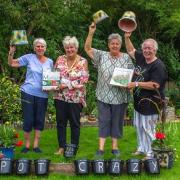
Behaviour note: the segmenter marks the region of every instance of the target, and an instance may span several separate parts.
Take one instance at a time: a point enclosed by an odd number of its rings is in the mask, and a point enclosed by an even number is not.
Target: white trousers
[[[148,115],[143,115],[136,111],[134,111],[134,126],[136,127],[137,133],[137,141],[138,145],[137,150],[138,151],[142,152],[148,156],[153,156],[153,153],[151,145],[152,145],[152,142],[155,138],[156,127],[156,123],[158,119],[158,114]]]

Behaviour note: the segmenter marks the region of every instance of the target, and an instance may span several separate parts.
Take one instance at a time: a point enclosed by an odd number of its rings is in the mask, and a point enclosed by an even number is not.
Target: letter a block
[[[123,170],[123,163],[125,163],[121,160],[115,159],[111,159],[113,160],[109,160],[108,163],[108,173],[112,175],[118,175],[122,174]]]

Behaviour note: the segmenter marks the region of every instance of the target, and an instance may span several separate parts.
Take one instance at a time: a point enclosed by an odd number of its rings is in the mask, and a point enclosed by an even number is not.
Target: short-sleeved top
[[[149,64],[147,64],[145,59],[141,51],[135,51],[136,66],[135,70],[136,74],[133,78],[133,81],[146,82],[150,81],[158,83],[160,86],[158,90],[162,99],[164,99],[165,95],[164,93],[165,85],[167,78],[167,74],[166,69],[164,64],[160,59],[156,59],[156,60]],[[152,101],[156,103],[158,105],[160,101],[159,96],[157,90],[151,90],[143,89],[139,87],[138,87],[134,89],[134,107],[136,111],[144,115],[146,115],[159,114],[155,105]],[[149,100],[146,99],[151,99]]]
[[[35,96],[44,98],[48,98],[48,93],[42,91],[42,76],[43,70],[50,69],[50,71],[53,67],[53,62],[52,60],[48,58],[44,63],[41,63],[37,57],[36,54],[28,54],[24,55],[17,59],[21,67],[22,66],[26,66],[27,68],[26,76],[25,81],[21,86],[20,90],[28,94]]]
[[[70,103],[79,103],[83,105],[84,106],[86,106],[86,92],[85,83],[87,83],[89,76],[88,72],[86,68],[87,60],[81,56],[79,62],[71,69],[68,68],[67,63],[67,59],[65,55],[63,55],[58,57],[54,67],[56,71],[59,71],[61,80],[61,82],[67,85],[68,87],[69,88],[65,88],[57,92],[55,92],[54,97],[54,99],[56,99],[64,101]],[[82,85],[82,88],[73,88],[77,85]]]
[[[96,95],[98,100],[108,104],[120,104],[129,102],[130,98],[130,93],[128,89],[111,85],[110,86],[110,81],[112,77],[115,67],[133,69],[134,67],[133,63],[129,55],[125,53],[122,53],[122,56],[117,58],[113,58],[110,54],[110,53],[105,51],[94,49],[93,50],[93,62],[94,66],[98,69],[98,77],[96,91]]]

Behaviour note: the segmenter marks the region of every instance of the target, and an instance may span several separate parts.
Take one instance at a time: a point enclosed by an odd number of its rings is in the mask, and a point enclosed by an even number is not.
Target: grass
[[[179,172],[180,164],[179,159],[177,159],[174,164],[174,167],[171,169],[161,169],[160,175],[152,176],[147,175],[143,172],[138,176],[131,176],[124,173],[123,175],[114,177],[109,175],[98,176],[91,174],[87,176],[70,176],[54,173],[50,173],[48,177],[37,177],[32,175],[30,176],[26,176],[20,177],[15,175],[7,176],[0,176],[0,179],[18,180],[23,178],[24,179],[62,179],[66,180],[71,179],[85,179],[89,180],[97,178],[105,180],[108,179],[119,180],[117,179],[129,180],[133,179],[142,180],[156,179],[161,180],[166,180],[166,179],[170,180],[179,179],[180,177],[180,170]],[[26,154],[21,154],[20,152],[21,148],[16,148],[15,155],[15,159],[26,158],[33,160],[43,158],[51,159],[51,162],[70,162],[73,160],[67,160],[63,157],[58,156],[54,155],[54,152],[57,151],[58,146],[56,133],[56,129],[47,129],[49,130],[44,130],[41,137],[40,146],[44,152],[41,154],[36,154],[32,152],[32,151]],[[80,145],[76,159],[80,159],[85,158],[92,160],[97,149],[98,145],[98,131],[97,127],[82,127],[81,130]],[[121,151],[121,159],[126,160],[134,157],[130,154],[136,149],[136,133],[134,127],[130,126],[124,126],[124,137],[119,140],[119,148]],[[105,159],[109,159],[112,158],[111,153],[111,142],[108,137],[105,147]],[[174,140],[176,147],[178,156],[180,153],[180,145],[179,141],[180,133],[180,124],[177,122],[177,136]],[[20,136],[23,137],[22,131],[20,131]],[[70,134],[70,130],[68,128],[68,135]],[[69,135],[68,138],[69,141]]]

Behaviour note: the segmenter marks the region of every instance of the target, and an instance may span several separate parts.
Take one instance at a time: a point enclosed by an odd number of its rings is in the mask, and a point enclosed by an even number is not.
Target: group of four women
[[[99,147],[96,155],[103,155],[106,137],[110,136],[112,139],[112,149],[111,153],[116,156],[120,155],[118,144],[118,138],[122,137],[123,131],[123,121],[127,106],[130,99],[130,89],[134,88],[135,121],[135,125],[137,129],[137,133],[138,147],[134,154],[145,154],[147,158],[152,157],[153,155],[151,144],[154,138],[155,129],[155,125],[158,118],[158,113],[151,103],[147,102],[140,104],[141,99],[155,97],[158,88],[163,99],[164,97],[163,91],[166,79],[166,74],[164,64],[156,56],[157,48],[157,42],[152,39],[145,40],[142,45],[142,52],[136,51],[130,39],[131,33],[125,33],[125,43],[128,54],[121,52],[122,39],[119,34],[111,34],[108,38],[108,44],[109,52],[104,51],[92,48],[92,41],[96,28],[95,22],[89,26],[89,32],[85,44],[85,51],[91,59],[98,72],[97,85],[96,91],[98,112],[99,132]],[[44,39],[40,38],[36,39],[33,44],[35,54],[27,54],[17,59],[12,58],[16,49],[15,46],[10,46],[8,60],[9,66],[16,67],[27,66],[27,71],[25,81],[21,88],[22,106],[24,122],[23,126],[25,141],[25,146],[22,150],[22,153],[27,153],[30,149],[30,133],[33,127],[35,131],[33,147],[33,151],[37,153],[43,152],[39,147],[40,132],[44,129],[45,113],[47,108],[48,92],[42,91],[42,74],[44,70],[53,68],[60,73],[61,83],[59,87],[53,90],[56,113],[57,133],[59,148],[55,154],[59,155],[63,154],[66,143],[66,127],[69,119],[71,131],[71,143],[78,147],[80,134],[80,114],[83,108],[86,104],[85,98],[86,94],[85,85],[88,81],[88,64],[86,59],[78,55],[78,51],[79,43],[75,37],[66,36],[63,41],[63,46],[66,53],[58,57],[53,67],[53,61],[44,55],[46,50],[46,43]],[[115,67],[133,69],[135,68],[130,56],[136,60],[138,72],[135,71],[135,81],[128,84],[127,88],[110,85],[110,81]],[[140,81],[137,77],[141,77]],[[140,87],[140,91],[136,92]]]

